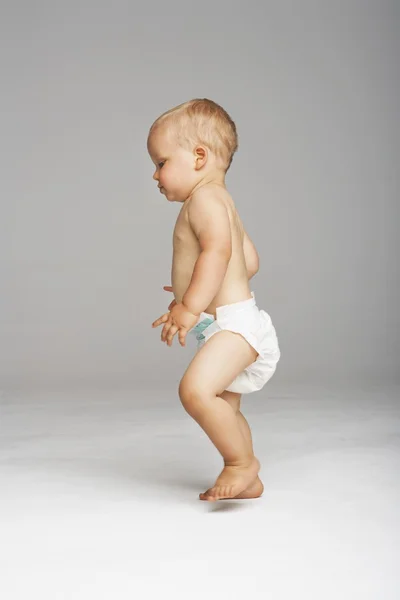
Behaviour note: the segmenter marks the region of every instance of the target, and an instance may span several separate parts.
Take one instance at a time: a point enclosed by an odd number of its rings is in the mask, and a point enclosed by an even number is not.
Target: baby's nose
[[[158,179],[158,173],[156,170],[153,176],[153,179],[157,181]]]

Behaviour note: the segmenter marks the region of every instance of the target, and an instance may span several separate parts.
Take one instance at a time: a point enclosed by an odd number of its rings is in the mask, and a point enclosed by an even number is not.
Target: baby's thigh
[[[254,362],[258,355],[257,351],[239,334],[224,330],[212,335],[196,354],[183,375],[180,386],[181,391],[193,393],[218,395],[225,391],[241,372]]]

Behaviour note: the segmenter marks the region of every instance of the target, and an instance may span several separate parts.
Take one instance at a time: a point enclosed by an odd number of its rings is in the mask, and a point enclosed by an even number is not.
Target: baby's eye
[[[159,168],[162,168],[165,163],[165,161],[163,162],[158,163]]]

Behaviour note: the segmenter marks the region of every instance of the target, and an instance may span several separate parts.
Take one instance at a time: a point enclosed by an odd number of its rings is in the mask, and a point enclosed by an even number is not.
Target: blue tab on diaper
[[[214,318],[210,317],[208,317],[196,325],[191,331],[192,333],[196,335],[196,339],[199,341],[203,339],[205,339],[205,337],[202,333],[210,324],[214,322]]]

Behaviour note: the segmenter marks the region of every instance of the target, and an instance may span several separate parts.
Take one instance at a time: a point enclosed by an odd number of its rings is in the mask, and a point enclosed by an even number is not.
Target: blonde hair
[[[224,109],[214,101],[205,98],[203,99],[192,99],[169,110],[156,119],[149,131],[149,138],[154,130],[164,124],[171,127],[180,146],[191,149],[198,143],[203,144],[215,154],[225,172],[229,169],[234,155],[238,148],[238,136],[235,123]]]

